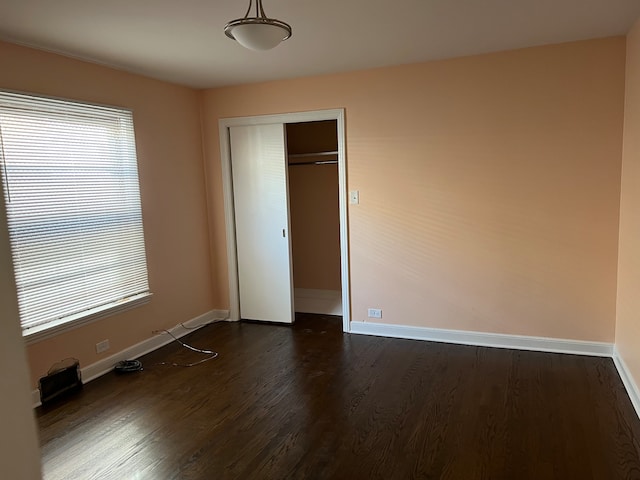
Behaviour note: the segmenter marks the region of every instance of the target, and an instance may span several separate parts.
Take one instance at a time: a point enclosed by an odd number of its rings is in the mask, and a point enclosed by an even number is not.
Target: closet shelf
[[[309,157],[324,156],[337,155],[339,151],[324,151],[322,152],[305,153],[293,154],[289,154],[288,157],[291,158],[302,158]]]
[[[326,160],[322,161],[317,161],[297,162],[290,163],[287,165],[291,166],[310,165],[321,165],[338,164],[338,160]]]

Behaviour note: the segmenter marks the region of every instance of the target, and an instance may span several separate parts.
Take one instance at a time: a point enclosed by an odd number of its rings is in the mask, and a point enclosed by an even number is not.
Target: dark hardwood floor
[[[219,358],[188,369],[156,364],[163,361],[192,362],[201,358],[174,343],[142,358],[145,371],[126,375],[109,374],[86,385],[82,392],[66,400],[37,410],[46,479],[116,479],[120,480],[211,479],[537,479],[640,479],[640,424],[611,359],[453,345],[342,334],[340,318],[302,315],[293,327],[245,323],[219,323],[208,326],[184,338],[195,347],[218,350]]]

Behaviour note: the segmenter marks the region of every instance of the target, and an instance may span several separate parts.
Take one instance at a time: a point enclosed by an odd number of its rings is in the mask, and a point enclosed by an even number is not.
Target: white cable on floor
[[[218,353],[214,351],[208,350],[199,349],[191,346],[183,342],[172,334],[169,330],[162,329],[151,332],[157,334],[165,333],[171,336],[173,339],[184,347],[198,353],[209,355],[208,357],[200,361],[188,364],[180,364],[172,362],[160,362],[156,365],[167,365],[179,367],[190,367],[195,366],[218,357]]]

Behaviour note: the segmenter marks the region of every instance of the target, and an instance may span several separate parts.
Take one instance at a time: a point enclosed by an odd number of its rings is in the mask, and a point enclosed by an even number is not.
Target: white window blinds
[[[131,111],[0,91],[0,165],[22,325],[24,334],[84,318],[149,295],[132,115]]]

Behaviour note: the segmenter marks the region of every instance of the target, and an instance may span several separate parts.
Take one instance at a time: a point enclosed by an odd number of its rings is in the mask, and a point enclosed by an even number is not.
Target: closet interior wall
[[[295,310],[301,312],[341,315],[341,284],[339,194],[337,155],[337,126],[335,120],[286,124],[286,131],[289,166],[288,170],[289,192]]]

